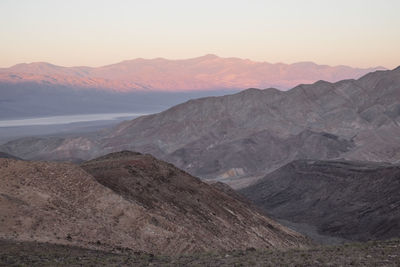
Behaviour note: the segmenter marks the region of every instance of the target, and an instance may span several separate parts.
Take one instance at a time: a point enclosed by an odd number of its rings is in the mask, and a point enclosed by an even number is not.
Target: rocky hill
[[[308,234],[306,225],[316,228],[319,234],[353,240],[364,241],[372,239],[387,239],[400,237],[400,172],[400,165],[394,165],[386,163],[379,163],[343,161],[296,160],[267,175],[255,184],[241,190],[242,194],[248,198],[274,218],[284,220],[298,230]]]
[[[169,164],[146,155],[125,151],[108,155],[82,164],[82,168],[77,165],[65,163],[22,161],[10,159],[0,159],[0,239],[21,241],[35,241],[66,244],[111,251],[119,251],[125,249],[163,254],[235,249],[304,247],[309,243],[304,237],[286,228],[264,216],[243,202],[226,194]]]
[[[157,114],[140,117],[134,120],[125,122],[108,131],[99,132],[95,135],[64,138],[30,138],[13,141],[0,146],[0,150],[28,159],[62,160],[67,159],[89,159],[111,152],[126,149],[149,153],[170,162],[194,175],[202,178],[223,181],[237,188],[242,187],[295,159],[333,159],[342,158],[353,160],[399,162],[400,154],[400,68],[390,71],[378,71],[367,75],[357,80],[346,80],[334,83],[320,81],[310,85],[300,85],[286,92],[273,89],[249,89],[236,94],[219,97],[209,97],[189,101]]]

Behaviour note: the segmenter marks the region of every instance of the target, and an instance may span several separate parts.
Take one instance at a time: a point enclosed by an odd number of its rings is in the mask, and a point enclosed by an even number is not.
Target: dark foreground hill
[[[253,248],[282,248],[307,246],[309,242],[301,235],[284,227],[254,210],[249,206],[167,163],[160,161],[149,155],[125,151],[108,155],[82,164],[82,168],[74,164],[42,162],[30,162],[8,159],[0,159],[0,238],[18,241],[34,241],[73,245],[88,248],[116,251],[125,249],[163,254],[202,251],[214,251]]]
[[[123,254],[116,254],[99,251],[84,249],[76,247],[32,242],[13,242],[0,240],[0,265],[9,266],[207,266],[211,267],[228,266],[324,266],[382,266],[395,267],[400,266],[400,240],[348,244],[340,246],[324,247],[315,247],[308,249],[262,250],[251,249],[244,251],[239,250],[220,253],[215,252],[167,256],[142,253],[134,253],[126,250]]]
[[[400,166],[381,163],[355,162],[345,161],[328,161],[296,160],[267,175],[254,185],[241,190],[241,193],[250,199],[259,207],[275,218],[299,224],[308,225],[316,228],[320,234],[352,240],[363,241],[373,239],[385,239],[400,237]]]
[[[346,80],[335,83],[320,81],[310,85],[300,85],[286,92],[273,89],[249,89],[233,95],[203,98],[189,101],[157,114],[140,117],[134,120],[125,122],[108,131],[99,132],[95,135],[63,138],[53,137],[20,139],[0,146],[0,150],[27,159],[63,160],[68,159],[89,159],[115,151],[127,149],[151,154],[170,162],[196,176],[203,178],[227,182],[237,188],[242,187],[293,160],[306,158],[329,159],[345,158],[351,160],[399,162],[400,154],[400,68],[390,71],[379,71],[368,74],[357,80]]]

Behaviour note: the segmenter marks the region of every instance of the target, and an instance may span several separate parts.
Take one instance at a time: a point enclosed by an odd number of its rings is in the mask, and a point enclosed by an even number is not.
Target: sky
[[[45,62],[66,66],[99,66],[136,58],[153,58],[182,59],[196,57],[208,54],[215,54],[222,57],[237,57],[259,61],[291,63],[302,61],[312,61],[320,64],[365,67],[383,66],[389,68],[394,68],[400,65],[400,0],[247,0],[243,1],[227,0],[130,0],[0,0],[0,67],[8,67],[18,63]]]

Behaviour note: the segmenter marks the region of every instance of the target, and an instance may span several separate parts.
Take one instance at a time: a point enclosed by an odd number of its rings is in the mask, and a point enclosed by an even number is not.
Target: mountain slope
[[[306,224],[317,228],[318,232],[325,235],[339,237],[351,240],[365,241],[371,239],[388,239],[400,236],[400,197],[398,193],[400,189],[400,165],[394,165],[382,163],[378,163],[343,161],[330,161],[296,160],[267,175],[255,184],[241,190],[240,192],[269,214],[276,218],[299,224]]]
[[[105,250],[120,250],[126,248],[138,251],[157,253],[179,253],[199,251],[245,249],[249,247],[262,248],[304,247],[309,243],[304,237],[267,218],[251,208],[247,204],[229,196],[209,185],[167,163],[157,160],[151,156],[125,151],[108,155],[82,164],[82,168],[74,164],[42,162],[29,162],[0,158],[0,238],[21,241],[35,241],[74,245]]]
[[[16,159],[22,160],[19,158],[14,156],[0,151],[0,158]]]
[[[311,83],[321,79],[333,82],[350,78],[358,78],[369,72],[383,68],[373,68],[363,69],[344,66],[334,66],[318,65],[311,62],[303,62],[292,64],[272,64],[265,62],[257,62],[236,58],[221,58],[214,55],[208,55],[201,57],[182,60],[169,60],[160,58],[147,60],[143,59],[135,59],[96,68],[86,67],[62,67],[42,62],[26,64],[19,64],[9,68],[0,68],[0,81],[4,83],[17,84],[30,82],[39,84],[65,86],[75,88],[92,88],[124,92],[133,91],[170,91],[203,90],[238,89],[253,87],[263,88],[268,87],[274,87],[285,89],[292,87],[300,83]]]
[[[261,90],[249,89],[236,94],[219,97],[213,97],[191,100],[160,113],[141,117],[134,120],[125,122],[110,130],[102,132],[92,138],[80,136],[61,139],[49,138],[29,138],[10,142],[0,147],[2,151],[28,159],[67,159],[76,158],[87,159],[111,152],[126,149],[149,153],[168,161],[197,176],[207,179],[222,180],[237,188],[241,187],[295,159],[309,158],[328,159],[343,158],[355,160],[399,162],[400,152],[400,68],[390,71],[378,71],[364,76],[357,80],[346,80],[334,83],[320,81],[310,85],[300,85],[286,92],[270,89]],[[243,177],[248,179],[244,182]]]

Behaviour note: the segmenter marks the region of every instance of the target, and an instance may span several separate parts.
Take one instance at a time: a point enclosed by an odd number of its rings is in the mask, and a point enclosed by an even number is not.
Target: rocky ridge
[[[264,216],[243,202],[226,194],[165,162],[160,161],[151,156],[132,152],[124,151],[86,162],[80,166],[69,163],[39,162],[8,159],[0,159],[0,238],[18,241],[34,241],[65,244],[110,251],[120,251],[125,249],[162,254],[194,252],[215,250],[219,251],[235,249],[303,247],[308,245],[309,241],[299,234],[286,228]]]

